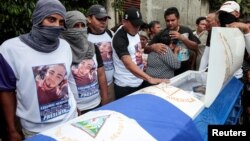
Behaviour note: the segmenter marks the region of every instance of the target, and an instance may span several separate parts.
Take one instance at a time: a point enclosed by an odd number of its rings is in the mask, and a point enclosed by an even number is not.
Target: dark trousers
[[[176,76],[188,70],[191,70],[191,66],[189,60],[185,61],[182,61],[181,63],[181,67],[179,69],[175,70],[174,75]]]
[[[116,100],[128,95],[134,92],[143,88],[143,87],[142,83],[140,86],[136,87],[122,87],[115,84],[114,85],[114,89],[116,97]]]
[[[90,111],[98,108],[102,106],[101,103],[100,104],[93,108],[82,111],[78,111],[78,114],[79,116],[86,113]]]

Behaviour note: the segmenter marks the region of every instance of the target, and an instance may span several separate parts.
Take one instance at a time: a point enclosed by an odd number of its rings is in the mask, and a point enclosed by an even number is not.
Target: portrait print
[[[111,43],[109,42],[100,42],[96,44],[98,47],[100,51],[100,53],[104,62],[111,61],[112,61],[112,50]]]
[[[94,82],[97,80],[97,69],[95,63],[93,59],[85,59],[81,61],[78,65],[79,66],[73,66],[72,69],[73,76],[75,80],[77,87],[84,86],[85,86]]]
[[[48,104],[53,102],[60,101],[63,99],[68,99],[68,90],[67,85],[68,85],[66,77],[67,72],[65,67],[64,64],[55,64],[53,65],[47,65],[43,66],[33,67],[33,71],[36,84],[37,91],[39,104],[42,105]]]
[[[143,57],[142,59],[143,50],[141,44],[142,43],[138,43],[138,45],[137,43],[135,47],[136,55],[135,53],[137,66],[141,66],[143,63]]]

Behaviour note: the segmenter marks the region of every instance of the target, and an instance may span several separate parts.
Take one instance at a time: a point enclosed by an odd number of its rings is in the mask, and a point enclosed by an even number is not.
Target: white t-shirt
[[[111,43],[112,39],[108,33],[106,32],[102,33],[104,34],[98,34],[88,33],[88,41],[89,41],[95,44],[99,49],[100,53],[102,57],[103,62],[105,70],[106,77],[108,85],[110,85],[113,81],[114,68],[112,56],[112,50]]]
[[[70,77],[69,83],[74,95],[77,102],[77,108],[81,111],[90,109],[95,107],[99,105],[101,101],[100,93],[99,88],[98,78],[97,69],[97,65],[96,55],[94,55],[92,59],[85,59],[80,63],[78,65],[74,65],[70,68],[72,68],[72,77]]]
[[[117,31],[114,36],[112,41],[113,53],[113,58],[115,70],[114,76],[116,85],[123,87],[129,86],[130,87],[137,87],[141,85],[143,81],[141,78],[139,78],[133,74],[126,68],[124,64],[121,60],[122,55],[130,55],[133,62],[142,70],[144,68],[142,56],[142,51],[141,47],[140,38],[138,34],[134,36],[131,35],[126,32],[121,26]]]
[[[17,102],[17,108],[16,113],[20,120],[23,128],[33,132],[39,132],[43,131],[67,121],[75,117],[76,117],[76,103],[74,97],[68,84],[68,78],[70,74],[70,68],[72,61],[72,56],[69,44],[64,40],[60,39],[59,47],[56,50],[49,53],[45,53],[37,51],[28,46],[17,37],[16,38],[10,39],[3,43],[0,48],[0,69],[0,90],[7,91],[16,90]],[[54,82],[59,84],[53,89]]]

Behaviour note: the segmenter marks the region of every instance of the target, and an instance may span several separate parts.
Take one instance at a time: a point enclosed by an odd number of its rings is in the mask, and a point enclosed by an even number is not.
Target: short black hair
[[[144,22],[140,27],[141,30],[146,29],[148,29],[148,24]]]
[[[160,21],[155,20],[151,21],[148,25],[148,27],[149,29],[153,27],[157,24],[160,24]]]
[[[201,24],[199,23],[203,20],[206,20],[206,17],[198,17],[196,20],[196,25]]]
[[[173,14],[179,19],[180,16],[179,13],[178,9],[175,7],[172,7],[168,8],[166,11],[165,9],[164,17],[165,19],[165,17],[170,15]]]

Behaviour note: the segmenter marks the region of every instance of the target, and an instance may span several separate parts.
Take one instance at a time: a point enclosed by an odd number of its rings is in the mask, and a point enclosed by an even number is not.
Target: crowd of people
[[[171,78],[188,70],[206,70],[208,63],[210,41],[212,28],[217,26],[238,28],[243,32],[246,43],[246,47],[243,70],[238,70],[234,75],[245,83],[243,98],[244,117],[243,124],[249,124],[250,118],[249,94],[250,88],[250,64],[248,67],[250,48],[250,25],[243,22],[239,22],[240,12],[240,7],[236,2],[232,1],[225,2],[218,11],[209,13],[207,16],[197,18],[195,25],[195,31],[181,24],[179,10],[175,7],[170,7],[165,10],[164,16],[166,27],[162,27],[163,24],[156,20],[152,20],[149,24],[145,23],[139,10],[135,8],[129,8],[125,10],[121,24],[113,31],[107,28],[107,21],[111,18],[108,14],[104,6],[96,4],[91,6],[88,10],[86,16],[78,10],[67,11],[60,1],[40,0],[37,3],[32,15],[32,27],[30,32],[8,40],[3,43],[0,48],[0,89],[1,117],[5,124],[3,128],[6,132],[7,138],[3,137],[3,139],[13,141],[22,140],[48,129],[68,121],[80,115],[113,101],[128,95],[144,87],[161,83],[168,83]]]

